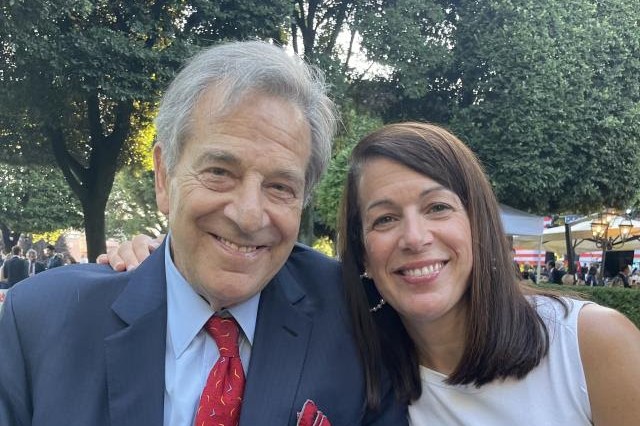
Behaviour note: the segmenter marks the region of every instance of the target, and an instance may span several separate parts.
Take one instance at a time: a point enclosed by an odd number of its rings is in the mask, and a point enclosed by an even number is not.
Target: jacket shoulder
[[[14,306],[18,309],[27,309],[35,314],[44,307],[49,306],[43,312],[49,311],[51,307],[71,309],[75,306],[85,306],[87,301],[96,302],[114,300],[129,279],[130,273],[116,273],[109,267],[105,265],[87,264],[77,264],[43,271],[16,284],[11,290]]]

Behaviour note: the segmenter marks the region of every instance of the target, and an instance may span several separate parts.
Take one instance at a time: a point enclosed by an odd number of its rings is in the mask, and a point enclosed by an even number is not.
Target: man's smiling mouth
[[[256,251],[261,248],[266,246],[253,246],[239,245],[235,243],[217,235],[212,234],[215,238],[225,246],[234,251],[242,253],[251,253]]]

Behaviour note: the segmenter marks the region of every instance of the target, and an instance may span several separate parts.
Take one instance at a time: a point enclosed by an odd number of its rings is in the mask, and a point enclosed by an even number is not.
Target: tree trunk
[[[313,207],[311,202],[303,211],[300,228],[299,232],[298,241],[309,246],[313,244],[315,240],[314,229],[314,222]]]
[[[11,248],[19,243],[20,232],[15,232],[9,229],[7,225],[3,223],[0,223],[0,230],[2,234],[2,239],[5,251],[10,253]]]
[[[105,222],[105,208],[108,197],[108,192],[107,197],[101,196],[91,197],[82,203],[84,216],[84,225],[86,237],[87,249],[87,257],[90,262],[94,262],[99,254],[106,253]]]
[[[118,166],[118,158],[123,146],[131,131],[131,115],[133,111],[133,105],[131,101],[120,101],[114,109],[113,128],[107,136],[105,130],[100,103],[96,93],[87,97],[86,101],[88,122],[90,131],[91,150],[87,166],[80,163],[71,155],[66,146],[64,133],[61,128],[54,126],[49,127],[49,133],[56,162],[61,169],[69,185],[81,202],[83,210],[88,256],[89,262],[94,262],[98,255],[106,251],[105,230],[105,207],[111,191]]]

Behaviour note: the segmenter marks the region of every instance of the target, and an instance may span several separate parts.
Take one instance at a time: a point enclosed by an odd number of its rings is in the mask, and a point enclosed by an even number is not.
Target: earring
[[[369,312],[374,313],[381,309],[386,303],[386,301],[382,298],[381,298],[378,304],[375,306],[369,309]],[[368,274],[366,270],[360,275],[361,280],[367,280],[372,281],[372,279]]]
[[[379,303],[375,306],[369,309],[369,312],[374,313],[380,310],[386,303],[387,302],[383,299],[385,298],[381,298]]]

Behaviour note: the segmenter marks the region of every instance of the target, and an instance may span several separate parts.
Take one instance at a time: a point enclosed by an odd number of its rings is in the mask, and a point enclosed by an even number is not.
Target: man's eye
[[[210,173],[211,175],[218,176],[227,176],[231,173],[227,170],[222,168],[220,168],[214,167],[216,168],[211,168],[207,170],[207,173]]]
[[[227,190],[232,187],[234,182],[233,175],[228,169],[217,167],[213,167],[205,170],[198,175],[198,179],[206,188],[217,191],[222,191]]]
[[[288,185],[278,183],[274,183],[269,186],[269,190],[275,195],[279,198],[286,199],[296,198],[296,191]]]

